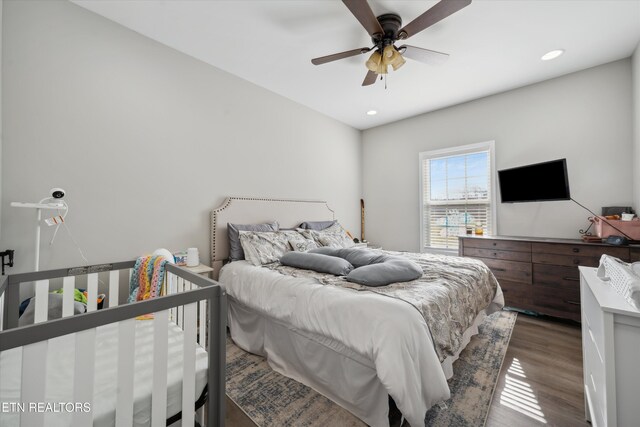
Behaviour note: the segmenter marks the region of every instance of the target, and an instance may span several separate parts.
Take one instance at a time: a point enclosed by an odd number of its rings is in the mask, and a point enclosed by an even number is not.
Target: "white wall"
[[[2,246],[16,249],[16,266],[13,273],[33,269],[34,212],[9,207],[10,201],[38,201],[54,186],[66,188],[71,209],[66,222],[91,263],[128,259],[164,246],[173,251],[195,245],[206,262],[209,255],[209,213],[229,195],[316,199],[326,199],[343,225],[359,234],[359,200],[361,196],[361,132],[153,41],[66,1],[7,1],[4,10],[4,61],[3,84],[4,134],[2,180]],[[48,245],[53,229],[43,230],[41,269],[82,264],[82,260],[65,230],[61,230],[52,249]]]
[[[632,57],[633,92],[633,134],[634,140],[633,159],[634,177],[633,175],[634,187],[634,203],[636,211],[640,214],[640,43],[639,43]]]
[[[631,61],[625,59],[536,84],[364,131],[363,136],[363,192],[367,209],[366,239],[392,249],[419,251],[420,240],[418,152],[492,140],[496,141],[496,162],[498,170],[558,158],[567,158],[572,197],[596,211],[602,206],[632,204],[632,132]],[[579,238],[578,229],[586,225],[587,213],[570,201],[498,205],[498,232],[502,235],[541,236]]]
[[[2,31],[3,27],[2,23],[3,17],[2,10],[3,12],[3,4],[4,0],[0,0],[0,202],[2,199],[2,142],[3,138],[2,125],[2,101],[1,103],[2,95]],[[2,226],[1,217],[2,219],[1,211],[2,209],[0,207],[0,238],[2,235]],[[7,248],[0,247],[0,252]]]

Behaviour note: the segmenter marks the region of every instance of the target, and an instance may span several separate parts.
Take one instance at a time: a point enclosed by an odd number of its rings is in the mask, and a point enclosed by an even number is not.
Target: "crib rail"
[[[116,405],[116,425],[131,425],[133,414],[133,394],[134,362],[132,349],[135,345],[135,317],[154,313],[154,356],[152,406],[152,426],[166,424],[167,384],[167,330],[170,318],[183,329],[183,344],[182,425],[195,425],[195,349],[197,343],[208,351],[206,426],[224,426],[226,322],[226,294],[216,282],[171,264],[166,265],[168,295],[118,306],[119,270],[132,269],[135,261],[71,269],[63,269],[9,276],[0,283],[0,296],[4,301],[2,323],[0,327],[0,352],[22,347],[22,399],[29,401],[44,401],[44,383],[48,340],[75,333],[76,357],[84,361],[77,365],[74,380],[74,394],[81,402],[80,396],[93,396],[93,369],[96,341],[96,328],[118,322],[118,393]],[[17,327],[19,288],[20,283],[35,281],[36,302],[48,301],[49,279],[62,278],[64,294],[62,319],[47,320],[46,304],[35,305],[35,324]],[[86,275],[88,296],[87,313],[73,315],[73,292],[76,275]],[[109,306],[99,310],[95,307],[98,285],[98,272],[109,274]],[[23,413],[20,425],[44,425],[43,414]],[[90,413],[74,414],[73,425],[90,425],[92,421]]]

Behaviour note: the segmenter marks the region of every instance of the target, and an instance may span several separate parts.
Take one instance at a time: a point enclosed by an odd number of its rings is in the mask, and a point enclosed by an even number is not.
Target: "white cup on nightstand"
[[[198,248],[188,248],[187,251],[187,266],[190,267],[195,267],[199,265],[199,255]]]

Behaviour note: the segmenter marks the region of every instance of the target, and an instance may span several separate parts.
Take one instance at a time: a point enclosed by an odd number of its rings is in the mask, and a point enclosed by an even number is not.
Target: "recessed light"
[[[552,60],[557,58],[563,54],[565,50],[561,49],[556,49],[558,50],[553,50],[548,52],[541,57],[541,60],[546,61]]]
[[[377,114],[377,111],[375,110],[370,110],[366,112],[367,115],[372,116]]]

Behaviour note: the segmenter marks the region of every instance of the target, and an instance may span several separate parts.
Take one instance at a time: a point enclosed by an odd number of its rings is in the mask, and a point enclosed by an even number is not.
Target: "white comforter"
[[[282,321],[302,330],[331,338],[343,344],[373,362],[380,380],[407,420],[414,427],[423,426],[426,410],[441,401],[449,398],[450,394],[446,378],[431,341],[430,333],[424,319],[417,310],[405,302],[377,294],[321,285],[311,279],[294,278],[240,261],[231,263],[221,270],[220,279],[230,297],[266,316]]]

